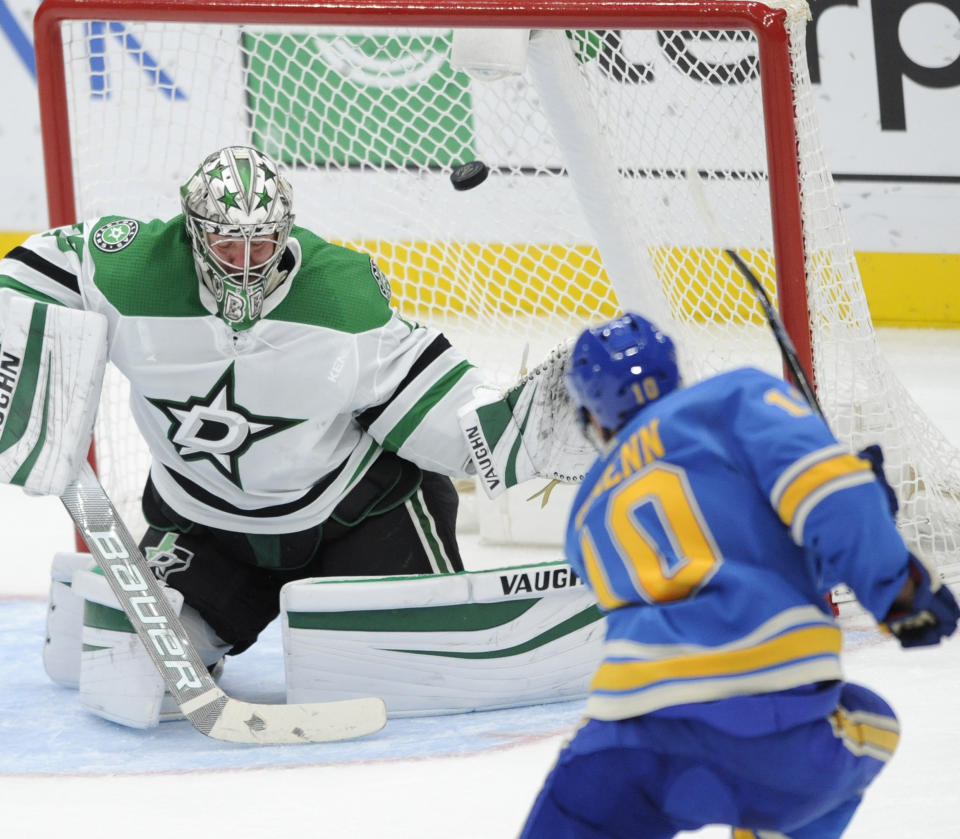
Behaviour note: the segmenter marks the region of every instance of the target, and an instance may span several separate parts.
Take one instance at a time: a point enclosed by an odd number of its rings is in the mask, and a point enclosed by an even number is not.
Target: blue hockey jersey
[[[585,477],[574,503],[566,536],[566,555],[608,614],[604,657],[592,683],[586,715],[604,721],[650,713],[701,718],[738,733],[764,733],[832,712],[841,681],[841,633],[824,598],[832,587],[845,582],[874,616],[881,620],[907,578],[907,550],[891,518],[885,497],[868,464],[839,443],[798,392],[781,379],[746,367],[671,393],[640,411],[621,431]]]

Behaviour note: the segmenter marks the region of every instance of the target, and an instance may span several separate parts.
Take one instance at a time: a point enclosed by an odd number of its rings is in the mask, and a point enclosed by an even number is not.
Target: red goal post
[[[532,362],[559,339],[622,308],[640,308],[677,337],[688,382],[744,362],[782,370],[774,342],[749,289],[724,253],[733,248],[749,263],[772,295],[835,432],[854,448],[881,441],[887,454],[888,475],[902,498],[901,529],[911,546],[950,565],[960,546],[960,457],[906,394],[880,353],[819,136],[803,36],[809,13],[805,0],[691,0],[687,2],[453,2],[303,2],[299,0],[45,0],[36,14],[35,39],[50,222],[55,226],[115,211],[145,217],[176,214],[176,188],[210,149],[237,142],[259,145],[279,159],[294,185],[298,220],[326,237],[371,252],[391,279],[398,309],[441,326],[470,359],[509,380],[527,352]],[[514,75],[487,77],[453,61],[458,32],[530,29],[526,65]],[[447,180],[451,168],[477,156],[493,167],[489,180],[469,193],[454,193]],[[100,451],[125,421],[106,406],[97,425]],[[109,471],[131,471],[133,456],[118,448]],[[140,464],[133,491],[103,480],[111,494],[137,493],[145,467]]]
[[[216,22],[239,24],[343,25],[398,26],[588,30],[635,29],[747,30],[756,35],[761,71],[771,198],[775,260],[779,268],[776,277],[780,313],[807,374],[814,378],[804,284],[805,269],[794,112],[793,75],[785,10],[749,0],[686,2],[565,2],[561,0],[521,0],[509,4],[493,1],[432,0],[431,4],[394,0],[365,4],[353,2],[305,2],[301,0],[218,0],[207,2],[184,0],[45,0],[36,14],[35,35],[42,133],[50,224],[56,226],[77,221],[60,23],[69,20],[130,20]]]

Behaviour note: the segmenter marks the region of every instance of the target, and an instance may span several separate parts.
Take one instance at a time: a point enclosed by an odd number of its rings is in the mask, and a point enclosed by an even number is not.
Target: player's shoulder
[[[171,241],[179,239],[184,245],[188,246],[182,215],[166,220],[159,219],[143,220],[121,215],[108,215],[83,222],[91,255],[104,255],[111,256],[123,254],[127,256],[159,245],[167,247]]]
[[[706,379],[694,386],[701,388],[706,392],[749,392],[766,387],[784,384],[783,380],[761,369],[750,366],[742,366],[721,372]]]
[[[787,457],[792,450],[799,458],[804,453],[836,442],[828,427],[799,390],[782,378],[761,370],[750,367],[729,371],[704,382],[702,390],[711,397],[701,401],[705,409],[699,413],[700,425],[709,425],[714,435],[725,439],[736,448],[752,452],[752,457],[764,461],[767,457],[762,448],[755,445],[757,440],[777,440],[781,455]]]
[[[319,326],[352,333],[359,333],[384,326],[392,316],[390,284],[386,274],[369,254],[326,240],[306,228],[295,227],[291,233],[292,247],[299,250],[299,263],[290,282],[290,288],[282,303],[269,313],[268,317]]]
[[[120,215],[111,215],[85,222],[88,254],[94,265],[93,282],[106,299],[122,314],[130,316],[142,315],[159,316],[196,315],[205,313],[200,301],[191,248],[186,234],[183,217],[179,215],[167,220],[158,219],[142,220]]]
[[[667,449],[673,449],[683,441],[688,442],[707,438],[730,441],[753,436],[763,430],[768,433],[774,427],[794,426],[800,420],[807,420],[815,416],[802,395],[783,379],[755,367],[741,367],[722,372],[674,391],[653,403],[632,419],[633,424],[656,424],[657,433]],[[794,433],[797,429],[791,428],[787,433]]]
[[[802,401],[802,396],[788,382],[770,373],[755,367],[746,366],[727,370],[683,388],[675,392],[676,398],[664,403],[679,410],[697,403],[730,408],[737,404],[748,404],[769,399],[772,391]]]
[[[301,271],[308,276],[320,277],[330,282],[353,286],[357,286],[359,290],[389,300],[391,295],[390,285],[384,273],[370,254],[344,245],[331,242],[304,228],[295,227],[290,235],[300,246],[303,264]]]
[[[750,367],[746,367],[731,371],[727,374],[731,393],[751,410],[759,410],[793,418],[813,416],[814,412],[804,395],[789,381],[765,371]]]

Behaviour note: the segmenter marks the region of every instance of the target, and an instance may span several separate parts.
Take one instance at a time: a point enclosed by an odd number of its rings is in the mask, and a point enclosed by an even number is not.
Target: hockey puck
[[[489,173],[489,167],[483,162],[478,160],[474,160],[461,165],[454,168],[450,175],[450,180],[455,190],[462,191],[472,189],[485,181]]]

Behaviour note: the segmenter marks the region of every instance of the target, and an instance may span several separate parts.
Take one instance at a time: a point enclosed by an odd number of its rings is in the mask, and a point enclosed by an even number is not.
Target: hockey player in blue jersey
[[[709,824],[731,825],[735,839],[834,839],[842,834],[869,784],[892,755],[898,740],[898,721],[886,701],[868,689],[842,680],[841,633],[823,597],[838,583],[850,585],[862,605],[906,647],[935,644],[954,631],[960,613],[951,593],[905,545],[895,527],[887,497],[869,462],[842,446],[796,390],[776,377],[745,367],[681,389],[673,342],[643,317],[629,314],[580,335],[570,357],[566,384],[600,453],[574,501],[566,536],[566,555],[608,615],[604,656],[591,685],[584,724],[561,752],[528,818],[521,839],[662,839]]]

